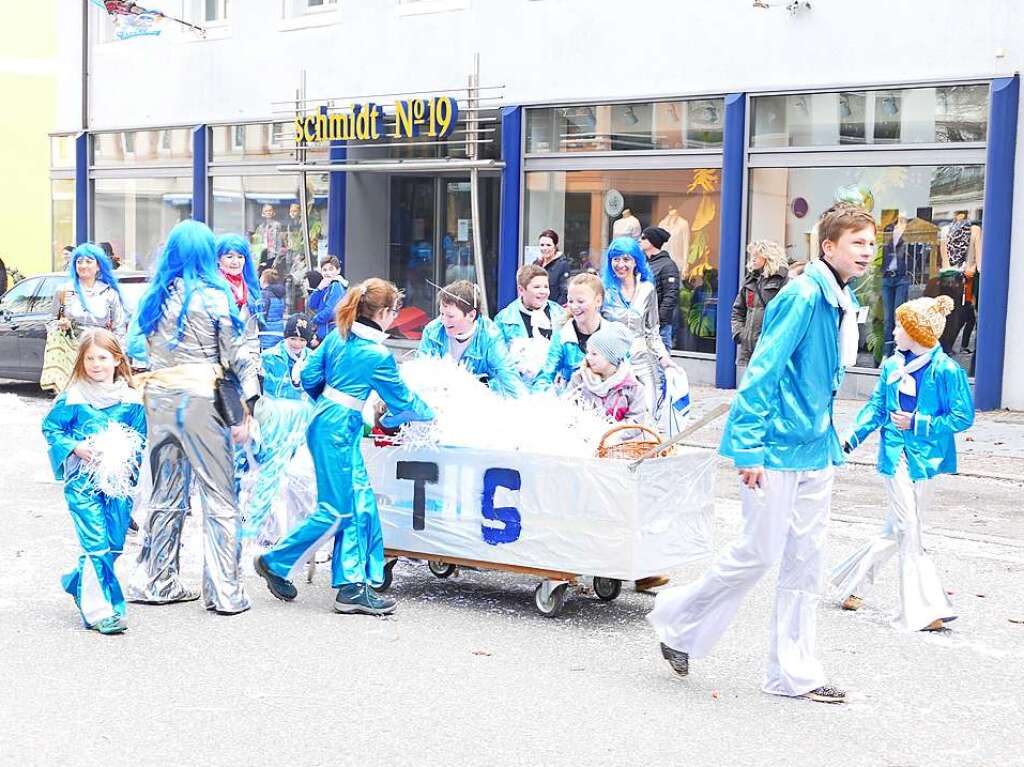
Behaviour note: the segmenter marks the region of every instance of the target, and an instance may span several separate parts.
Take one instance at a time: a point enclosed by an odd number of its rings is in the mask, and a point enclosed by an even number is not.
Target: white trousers
[[[763,489],[754,492],[741,485],[743,524],[742,536],[697,582],[660,593],[648,618],[664,644],[698,658],[707,654],[730,625],[744,596],[770,568],[781,561],[769,634],[768,668],[763,688],[764,692],[795,697],[824,685],[827,679],[815,655],[816,613],[821,598],[826,530],[830,508],[833,468],[810,471],[767,471]]]
[[[901,458],[893,478],[884,478],[889,507],[881,534],[858,550],[833,570],[831,580],[841,602],[853,594],[862,595],[865,583],[873,583],[878,570],[898,551],[899,557],[899,611],[892,620],[893,627],[903,631],[918,631],[938,619],[949,621],[955,618],[952,606],[940,582],[933,562],[923,547],[921,532],[923,514],[928,502],[930,484],[928,480],[914,481],[909,476],[905,459]]]

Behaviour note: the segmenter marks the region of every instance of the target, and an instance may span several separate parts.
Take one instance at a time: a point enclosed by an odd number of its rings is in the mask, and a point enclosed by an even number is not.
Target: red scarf
[[[247,287],[244,280],[243,274],[233,275],[222,272],[230,287],[237,306],[241,308],[245,306],[247,302]]]

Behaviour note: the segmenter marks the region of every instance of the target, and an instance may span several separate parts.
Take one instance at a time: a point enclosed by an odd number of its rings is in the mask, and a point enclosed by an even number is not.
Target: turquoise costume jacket
[[[292,382],[292,368],[298,362],[307,359],[310,353],[308,349],[303,349],[299,356],[298,360],[293,360],[288,352],[285,341],[282,341],[261,353],[262,366],[264,375],[263,388],[263,395],[278,399],[305,400],[306,396],[302,388]]]
[[[904,363],[903,356],[898,352],[883,362],[878,383],[870,399],[857,414],[846,440],[854,449],[875,430],[881,428],[877,469],[884,476],[894,476],[901,454],[905,455],[910,478],[916,481],[930,478],[941,473],[956,473],[957,459],[954,434],[965,430],[973,424],[975,411],[967,373],[937,345],[929,354],[933,357],[923,372],[918,390],[912,429],[900,430],[892,424],[890,414],[899,410],[899,381],[887,382],[891,374]]]
[[[761,335],[731,407],[720,445],[720,453],[734,461],[736,467],[795,471],[820,469],[844,463],[844,457],[833,423],[833,400],[845,374],[839,355],[839,324],[841,315],[838,301],[825,277],[815,269],[808,269],[779,292],[766,311]],[[858,305],[848,286],[846,290],[856,312]]]
[[[509,348],[514,340],[529,337],[521,312],[522,304],[520,299],[516,299],[503,309],[494,317],[494,321],[505,343]],[[553,329],[552,338],[554,337],[554,329],[558,328],[564,322],[567,315],[564,309],[553,301],[548,300],[547,305]]]
[[[476,329],[459,363],[475,376],[488,376],[488,384],[491,389],[506,397],[517,397],[527,392],[527,388],[520,378],[510,358],[500,332],[493,321],[484,317],[476,319]],[[436,318],[424,327],[418,350],[422,356],[445,357],[449,351],[449,339],[440,318]]]

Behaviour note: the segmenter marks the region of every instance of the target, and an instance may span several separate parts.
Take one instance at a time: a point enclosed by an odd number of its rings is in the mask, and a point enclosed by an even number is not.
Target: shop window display
[[[815,223],[820,213],[839,200],[859,205],[871,212],[877,222],[876,255],[869,271],[853,285],[859,302],[868,309],[867,321],[862,325],[857,367],[876,368],[893,349],[894,309],[902,302],[924,295],[950,295],[955,307],[941,341],[943,349],[973,374],[978,300],[983,271],[983,223],[984,167],[979,165],[804,168],[758,168],[751,170],[748,239],[777,241],[786,248],[791,274],[800,272],[809,259],[817,258],[821,250]]]
[[[97,179],[95,183],[94,206],[94,240],[110,242],[123,269],[148,271],[161,251],[169,231],[176,224],[192,215],[192,176],[150,178]]]
[[[672,235],[664,247],[680,269],[681,281],[679,309],[673,322],[674,336],[673,348],[680,351],[714,353],[719,290],[718,286],[721,170],[708,168],[671,170],[528,172],[526,178],[524,261],[534,262],[540,254],[536,242],[539,232],[551,228],[560,234],[559,246],[569,262],[571,273],[599,270],[604,250],[615,236],[638,236],[646,226],[661,226]]]

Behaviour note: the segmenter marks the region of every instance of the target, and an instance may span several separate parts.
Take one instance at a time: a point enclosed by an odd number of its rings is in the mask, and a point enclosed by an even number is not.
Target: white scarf
[[[904,354],[898,350],[894,355],[899,365],[889,375],[885,383],[890,384],[899,381],[898,391],[910,397],[917,398],[917,383],[912,374],[930,363],[936,346],[916,357],[907,365]]]
[[[835,276],[827,265],[818,261],[813,261],[805,268],[815,270],[824,277],[843,312],[839,330],[839,349],[841,364],[845,367],[850,367],[856,364],[859,339],[856,314],[851,297],[847,291],[839,286]]]
[[[603,379],[599,376],[585,363],[578,368],[585,388],[591,393],[602,398],[606,397],[612,389],[622,384],[627,377],[632,375],[632,368],[629,362],[623,361],[619,365],[616,371],[611,375]]]
[[[137,400],[137,395],[124,379],[119,379],[109,383],[99,383],[85,376],[76,380],[73,385],[79,397],[91,406],[101,410],[123,402],[131,402]],[[70,390],[68,400],[76,400]]]
[[[532,328],[535,333],[541,330],[550,330],[552,327],[551,321],[545,311],[545,306],[535,310],[528,310],[520,300],[521,311],[529,315]]]

